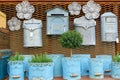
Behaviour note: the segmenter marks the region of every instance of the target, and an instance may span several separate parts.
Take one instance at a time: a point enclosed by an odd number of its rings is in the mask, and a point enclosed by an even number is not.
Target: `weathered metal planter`
[[[31,60],[33,55],[21,55],[24,56],[24,61],[23,59],[25,70],[25,77],[28,77],[29,73],[28,70],[29,72],[29,63]]]
[[[111,74],[112,78],[120,79],[120,62],[112,62],[112,70]]]
[[[104,74],[107,75],[111,75],[111,67],[112,59],[112,55],[96,55],[96,59],[97,58],[101,60],[102,58],[103,62]]]
[[[47,63],[30,63],[29,70],[29,80],[53,80],[53,65],[55,65],[51,62]]]
[[[23,61],[10,61],[8,62],[9,68],[9,80],[24,80],[24,65]]]
[[[53,71],[54,77],[60,77],[64,74],[63,73],[62,69],[63,71],[62,66],[62,58],[65,56],[62,54],[48,54],[47,56],[53,60],[54,64],[54,70]]]
[[[4,59],[0,59],[0,80],[1,80],[5,77],[6,73],[6,67],[7,69],[6,62]]]
[[[104,78],[104,74],[103,65],[103,61],[99,59],[95,58],[91,58],[90,60],[90,64],[89,75],[90,78],[99,79]]]
[[[77,58],[75,57],[80,58],[80,59],[81,67],[80,65],[81,71],[81,76],[84,76],[89,75],[89,66],[90,54],[73,54],[73,57]]]
[[[81,74],[80,76],[81,72],[80,69],[81,71],[80,66],[80,58],[79,58],[66,57],[62,59],[63,72],[63,76],[64,80],[79,80],[81,78]]]
[[[0,80],[3,80],[4,77],[8,75],[7,70],[7,65],[9,56],[13,53],[12,52],[10,49],[4,49],[0,50]]]

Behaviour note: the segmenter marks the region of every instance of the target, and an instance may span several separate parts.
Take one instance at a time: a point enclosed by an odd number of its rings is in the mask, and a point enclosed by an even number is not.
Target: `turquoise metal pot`
[[[81,71],[80,66],[80,58],[74,58],[70,57],[72,58],[68,57],[64,57],[62,60],[63,72],[63,76],[64,80],[79,80],[81,77],[80,73],[81,75],[81,73],[80,69]]]
[[[51,63],[30,63],[29,70],[29,80],[53,80],[53,68],[54,64],[50,62]]]
[[[96,59],[97,58],[101,60],[102,58],[103,62],[104,74],[107,75],[111,75],[111,67],[112,59],[112,55],[96,55]]]
[[[24,65],[23,61],[10,61],[8,62],[9,68],[9,80],[24,80]]]
[[[24,62],[25,72],[25,77],[28,77],[29,73],[29,63],[32,59],[32,56],[34,55],[21,55],[24,57],[24,61],[22,62]]]
[[[54,66],[54,71],[53,69],[54,73],[53,71],[54,77],[62,77],[63,73],[62,69],[63,71],[62,66],[62,58],[65,56],[62,54],[48,54],[47,57],[51,58],[53,60]]]
[[[112,70],[111,74],[112,78],[120,79],[120,62],[112,62]]]
[[[103,65],[103,61],[97,58],[92,58],[90,59],[90,63],[89,76],[90,78],[99,79],[100,79],[104,78],[104,74]]]
[[[73,56],[75,59],[76,57],[81,59],[80,60],[81,66],[80,65],[81,71],[81,76],[85,76],[89,75],[89,66],[90,54],[73,54]]]

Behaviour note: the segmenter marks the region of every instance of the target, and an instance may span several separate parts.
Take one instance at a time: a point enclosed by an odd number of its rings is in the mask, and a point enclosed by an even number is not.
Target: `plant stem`
[[[72,48],[70,48],[70,57],[72,57]]]

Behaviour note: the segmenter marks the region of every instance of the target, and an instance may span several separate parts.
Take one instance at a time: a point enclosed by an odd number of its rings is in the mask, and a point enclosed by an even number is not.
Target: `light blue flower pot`
[[[112,62],[112,70],[111,74],[112,78],[120,79],[120,62]]]
[[[81,75],[81,73],[80,69],[81,71],[80,66],[80,58],[74,58],[70,57],[72,58],[68,57],[64,57],[62,60],[63,72],[63,76],[64,80],[79,80],[81,77],[80,73]]]
[[[21,55],[24,57],[24,61],[22,62],[24,62],[25,72],[25,77],[28,77],[29,73],[28,75],[29,67],[29,63],[32,59],[32,56],[34,55]]]
[[[111,67],[112,59],[112,55],[96,55],[96,59],[97,58],[101,60],[102,58],[103,62],[104,74],[107,75],[111,75]]]
[[[89,66],[90,54],[73,54],[73,57],[77,58],[75,57],[80,58],[80,59],[81,67],[80,65],[81,69],[81,76],[85,76],[89,75]]]
[[[90,63],[89,76],[90,78],[99,79],[100,79],[104,78],[104,74],[103,65],[103,61],[97,58],[92,58],[90,59]]]
[[[51,62],[49,63],[30,63],[29,70],[29,80],[53,80],[53,68],[54,64]]]
[[[54,64],[54,71],[53,69],[54,73],[53,71],[54,77],[62,77],[63,73],[62,69],[63,71],[62,66],[62,58],[65,56],[62,54],[48,54],[47,56],[53,60]]]
[[[9,80],[24,80],[24,66],[23,61],[10,61],[8,62],[9,68]]]

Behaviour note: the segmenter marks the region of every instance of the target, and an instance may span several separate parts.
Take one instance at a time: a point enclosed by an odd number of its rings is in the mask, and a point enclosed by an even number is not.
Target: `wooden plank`
[[[74,1],[79,2],[87,2],[89,0],[28,0],[31,2],[76,2]],[[95,0],[93,1],[100,2],[119,2],[120,0]],[[22,2],[24,0],[0,0],[0,2]]]

